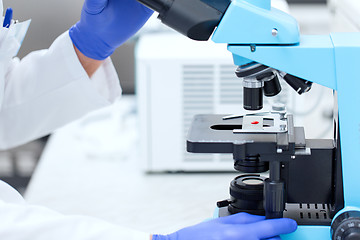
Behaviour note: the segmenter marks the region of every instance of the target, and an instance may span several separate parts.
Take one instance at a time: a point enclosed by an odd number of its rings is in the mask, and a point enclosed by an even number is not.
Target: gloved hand
[[[135,0],[85,0],[81,15],[80,21],[73,26],[69,31],[70,36],[74,45],[86,56],[98,60],[103,60],[112,54],[115,50],[118,47],[139,30],[146,22],[153,12],[153,11],[144,6]]]
[[[152,240],[258,240],[262,239],[281,240],[278,235],[290,233],[296,230],[297,224],[294,220],[285,218],[265,220],[265,217],[252,215],[244,213],[237,214],[212,220],[207,222],[203,222],[194,226],[185,228],[169,235],[153,235]]]

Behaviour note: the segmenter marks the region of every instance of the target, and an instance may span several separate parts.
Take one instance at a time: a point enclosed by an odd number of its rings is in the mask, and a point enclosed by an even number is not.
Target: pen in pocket
[[[13,12],[12,8],[7,8],[4,19],[3,26],[5,28],[9,28],[10,26],[13,14]]]

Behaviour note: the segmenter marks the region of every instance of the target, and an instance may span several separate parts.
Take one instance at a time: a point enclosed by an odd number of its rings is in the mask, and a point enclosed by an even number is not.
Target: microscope
[[[205,41],[211,37],[215,43],[226,43],[237,67],[236,74],[243,82],[244,108],[255,112],[242,115],[196,115],[188,134],[187,151],[194,153],[233,153],[234,168],[243,173],[230,183],[230,199],[218,202],[218,217],[243,212],[266,216],[267,219],[286,217],[296,220],[299,226],[296,232],[281,237],[286,240],[310,240],[314,239],[351,240],[360,239],[360,191],[357,180],[360,167],[360,115],[355,105],[360,102],[360,83],[357,69],[360,65],[360,33],[336,33],[324,36],[300,36],[298,25],[295,19],[286,13],[271,7],[271,0],[137,0],[160,14],[159,18],[163,23],[194,40]],[[304,94],[311,89],[312,83],[316,83],[334,90],[335,105],[334,110],[334,139],[306,139],[304,127],[295,127],[293,116],[285,112],[281,106],[268,111],[260,111],[263,107],[263,96],[270,97],[279,94],[281,90],[280,80],[284,80],[299,94]],[[268,178],[260,174],[268,171]]]

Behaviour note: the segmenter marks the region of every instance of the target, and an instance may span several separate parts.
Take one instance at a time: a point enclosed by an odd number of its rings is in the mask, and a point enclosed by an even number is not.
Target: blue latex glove
[[[146,22],[153,12],[153,11],[149,9],[135,0],[85,0],[81,15],[80,21],[73,26],[69,31],[70,36],[74,45],[86,56],[98,60],[103,60],[112,54],[115,50],[118,47],[139,30]]]
[[[240,213],[230,216],[216,219],[185,228],[169,235],[153,235],[152,240],[258,240],[262,239],[281,240],[278,235],[290,233],[297,229],[297,224],[294,220],[285,218],[265,220],[265,217],[252,215],[245,213]]]

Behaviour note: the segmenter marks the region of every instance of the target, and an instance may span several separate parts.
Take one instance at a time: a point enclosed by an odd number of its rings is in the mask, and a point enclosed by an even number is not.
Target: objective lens
[[[265,80],[264,83],[264,95],[268,97],[270,97],[278,95],[281,91],[281,86],[277,75],[273,73],[269,80]]]
[[[244,79],[243,98],[243,105],[244,109],[249,110],[259,110],[263,108],[263,81],[260,81],[255,78],[246,78]]]

